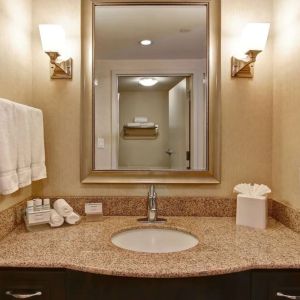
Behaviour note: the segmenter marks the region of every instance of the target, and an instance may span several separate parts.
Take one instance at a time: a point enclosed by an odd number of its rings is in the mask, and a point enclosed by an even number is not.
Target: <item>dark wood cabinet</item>
[[[79,272],[69,272],[68,277],[68,299],[77,300],[98,300],[102,299],[109,300],[120,300],[124,299],[137,300],[164,300],[168,299],[177,300],[241,300],[250,300],[250,276],[249,272],[235,273],[226,275],[190,278],[172,278],[168,279],[140,278],[134,278],[85,274],[84,276]]]
[[[177,300],[278,300],[290,299],[276,294],[281,293],[288,296],[300,296],[300,270],[256,270],[222,275],[201,277],[185,278],[170,278],[166,279],[121,277],[100,275],[61,269],[50,269],[0,268],[0,300],[5,299],[20,299],[27,295],[27,299],[58,300],[128,300],[154,300],[168,299]]]
[[[290,271],[282,270],[270,270],[268,271],[265,270],[261,271],[251,271],[252,283],[252,300],[269,300],[300,299],[300,271],[296,270],[288,270]]]
[[[55,270],[51,269],[47,270],[43,269],[0,269],[0,299],[26,299],[49,300],[66,300],[65,285],[65,281],[66,275],[64,270]]]

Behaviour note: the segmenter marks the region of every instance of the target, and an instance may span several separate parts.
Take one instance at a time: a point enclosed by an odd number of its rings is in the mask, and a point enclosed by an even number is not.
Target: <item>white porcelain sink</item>
[[[113,244],[121,248],[138,252],[159,253],[165,253],[176,252],[186,250],[193,247],[198,244],[198,239],[192,235],[186,232],[176,230],[167,228],[140,228],[136,229],[131,229],[124,231],[118,233],[113,236],[111,240]]]

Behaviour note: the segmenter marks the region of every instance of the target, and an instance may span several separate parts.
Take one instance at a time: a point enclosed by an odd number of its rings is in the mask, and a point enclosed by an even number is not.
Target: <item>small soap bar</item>
[[[103,210],[102,203],[85,203],[85,207],[86,221],[90,222],[97,221],[102,221],[103,219]]]
[[[237,197],[236,224],[255,228],[264,229],[267,227],[268,213],[268,202],[266,196],[259,196],[253,197],[241,194],[240,193]]]
[[[102,203],[85,203],[85,213],[88,214],[101,214],[102,216],[103,212]]]

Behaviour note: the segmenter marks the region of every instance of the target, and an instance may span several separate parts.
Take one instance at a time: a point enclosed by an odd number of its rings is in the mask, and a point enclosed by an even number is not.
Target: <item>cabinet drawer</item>
[[[284,295],[289,296],[299,296],[300,300],[300,271],[288,270],[283,270],[279,271],[256,271],[252,273],[252,300],[277,300],[294,299],[292,298],[284,297]],[[280,294],[284,294],[281,297]]]
[[[9,299],[11,300],[16,299],[51,300],[65,300],[65,276],[64,271],[46,271],[32,270],[28,271],[20,269],[11,269],[7,270],[2,269],[0,272],[0,300]]]

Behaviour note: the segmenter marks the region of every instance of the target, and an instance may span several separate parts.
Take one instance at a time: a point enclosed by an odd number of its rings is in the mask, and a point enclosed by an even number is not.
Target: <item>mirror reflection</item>
[[[94,170],[100,170],[207,170],[207,115],[208,111],[207,84],[207,5],[131,5],[129,6],[95,6],[94,50],[95,73],[94,82]]]

